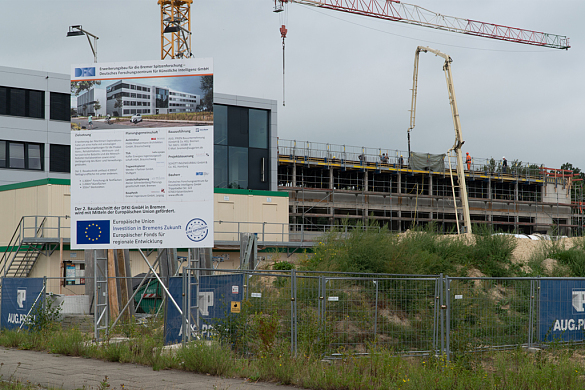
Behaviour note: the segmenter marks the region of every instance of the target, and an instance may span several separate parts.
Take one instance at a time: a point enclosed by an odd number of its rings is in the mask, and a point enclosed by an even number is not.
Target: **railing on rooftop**
[[[403,157],[403,168],[408,167],[408,152],[396,149],[363,147],[314,142],[278,139],[278,156],[289,156],[294,159],[315,160],[332,163],[385,167],[397,167],[401,156]],[[543,164],[539,164],[514,160],[508,160],[508,166],[504,171],[503,160],[491,158],[473,158],[470,165],[469,174],[514,177],[521,178],[542,179],[549,174],[548,169]],[[454,169],[457,163],[454,155],[445,157],[445,171],[449,166],[449,159],[451,159],[451,165]]]

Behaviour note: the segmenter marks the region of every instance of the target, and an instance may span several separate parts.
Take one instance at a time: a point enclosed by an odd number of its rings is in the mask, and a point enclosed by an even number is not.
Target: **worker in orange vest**
[[[471,157],[467,151],[466,155],[466,159],[467,169],[469,172],[471,169],[471,164],[472,160]]]

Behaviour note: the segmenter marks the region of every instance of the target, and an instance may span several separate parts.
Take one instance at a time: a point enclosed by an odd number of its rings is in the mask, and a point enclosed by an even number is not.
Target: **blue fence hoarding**
[[[581,341],[585,340],[585,280],[553,280],[542,279],[540,283],[539,337],[539,341]]]
[[[205,337],[211,337],[217,321],[225,318],[229,315],[239,315],[231,313],[232,303],[240,305],[244,297],[243,288],[244,274],[231,274],[229,275],[221,275],[201,276],[199,282],[199,324],[192,322],[191,329]],[[181,315],[169,299],[166,306],[167,310],[165,328],[165,344],[178,343],[182,341],[183,332]],[[169,293],[182,309],[182,277],[171,277],[169,281]],[[192,305],[197,305],[196,298],[196,286],[191,287]],[[192,318],[197,318],[193,308]]]
[[[2,295],[0,311],[1,315],[0,327],[3,329],[19,329],[23,323],[26,324],[27,316],[35,303],[41,306],[44,296],[39,297],[43,290],[44,281],[43,278],[4,278],[2,281]],[[26,325],[23,325],[22,328],[26,328]]]

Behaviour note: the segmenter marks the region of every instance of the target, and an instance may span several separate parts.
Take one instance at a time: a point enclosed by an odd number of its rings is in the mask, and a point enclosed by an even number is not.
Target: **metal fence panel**
[[[488,278],[452,278],[446,277],[447,292],[446,297],[449,309],[447,323],[448,327],[447,334],[449,348],[451,352],[463,352],[489,350],[496,348],[509,348],[521,345],[530,345],[534,334],[536,321],[534,308],[535,290],[535,283],[534,279]]]
[[[436,302],[435,296],[437,279],[409,278],[326,278],[324,288],[324,318],[332,338],[329,348],[337,352],[345,350],[364,354],[370,346],[377,346],[408,354],[428,353],[436,348],[435,332]]]

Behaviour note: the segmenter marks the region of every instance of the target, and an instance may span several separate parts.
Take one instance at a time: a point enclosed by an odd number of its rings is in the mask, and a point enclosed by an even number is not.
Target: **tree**
[[[87,81],[79,81],[71,82],[71,92],[76,96],[77,96],[84,91],[88,91],[89,90],[95,85],[101,85],[101,81],[97,80],[89,80]]]
[[[201,98],[200,105],[202,111],[206,111],[213,112],[213,76],[202,76],[200,82],[200,87],[203,93],[203,97]]]
[[[570,163],[568,162],[561,165],[561,169],[565,170],[569,170],[573,171],[573,174],[575,174],[579,176],[579,178],[584,179],[585,179],[585,173],[580,170],[580,168],[576,167],[575,167]]]
[[[100,104],[99,100],[96,100],[94,104],[94,111],[96,111],[96,112],[102,108],[101,104]]]
[[[114,105],[114,109],[122,108],[123,106],[122,97],[118,97],[117,99],[116,97],[116,101]],[[116,116],[121,116],[119,112],[118,115],[114,114]],[[120,111],[121,113],[121,110]]]

